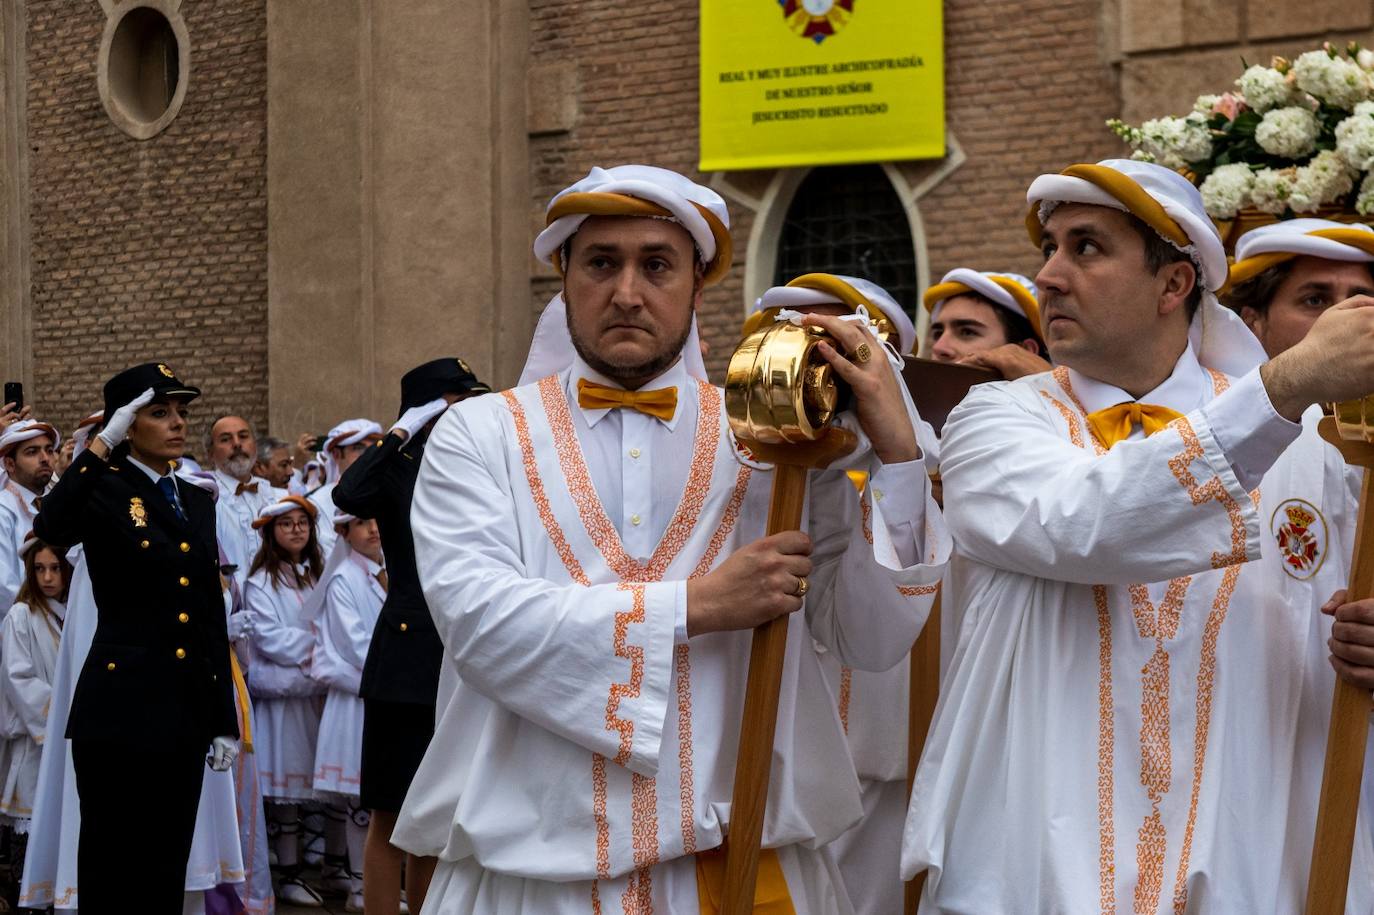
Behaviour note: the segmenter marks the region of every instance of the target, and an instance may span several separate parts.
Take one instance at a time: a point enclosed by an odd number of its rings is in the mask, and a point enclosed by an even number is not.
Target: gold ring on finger
[[[797,584],[797,589],[793,595],[800,598],[805,596],[809,589],[809,581],[804,577],[798,577]]]
[[[852,361],[857,364],[862,365],[870,361],[872,356],[870,347],[868,343],[864,342],[859,344],[852,353]]]

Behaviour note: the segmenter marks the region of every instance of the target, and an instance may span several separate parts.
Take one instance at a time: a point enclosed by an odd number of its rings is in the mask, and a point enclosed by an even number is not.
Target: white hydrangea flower
[[[1374,214],[1374,174],[1365,176],[1360,186],[1355,203],[1355,210],[1362,215],[1369,215]]]
[[[1234,163],[1217,167],[1201,184],[1200,191],[1208,216],[1218,219],[1230,219],[1235,217],[1236,213],[1250,202],[1250,195],[1255,179],[1253,170],[1245,163]]]
[[[1356,59],[1357,64],[1363,69],[1367,71],[1374,70],[1374,50],[1366,49],[1362,49],[1357,52]]]
[[[1354,188],[1354,175],[1341,156],[1327,149],[1318,154],[1307,164],[1296,169],[1293,180],[1293,190],[1288,202],[1294,213],[1308,213],[1316,211],[1321,205],[1334,203]]]
[[[1339,123],[1335,131],[1337,151],[1350,167],[1362,172],[1374,169],[1374,102],[1366,101],[1356,105],[1353,114]]]
[[[1158,163],[1170,168],[1181,168],[1192,162],[1208,159],[1212,153],[1212,137],[1202,114],[1194,113],[1185,118],[1163,117],[1147,121],[1139,127],[1140,141],[1139,149],[1152,155]]]
[[[1320,131],[1319,124],[1313,112],[1304,108],[1292,106],[1266,112],[1256,129],[1255,138],[1260,147],[1272,155],[1293,159],[1307,155],[1313,151]]]
[[[1251,201],[1254,206],[1263,212],[1281,216],[1289,207],[1289,201],[1294,191],[1293,183],[1296,169],[1262,169],[1255,173],[1251,193]]]
[[[1371,95],[1371,85],[1369,75],[1355,62],[1343,57],[1333,57],[1324,50],[1314,50],[1300,55],[1294,63],[1292,69],[1297,87],[1333,107],[1348,110]]]
[[[1275,69],[1258,65],[1252,65],[1234,82],[1250,109],[1261,114],[1270,110],[1291,104],[1295,99],[1295,94],[1284,74]]]
[[[1213,109],[1220,100],[1221,96],[1216,94],[1205,94],[1199,96],[1196,100],[1193,107],[1194,112],[1206,115],[1210,115]]]

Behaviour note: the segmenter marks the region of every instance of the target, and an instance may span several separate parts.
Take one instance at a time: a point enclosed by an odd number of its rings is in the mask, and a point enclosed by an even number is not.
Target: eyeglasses
[[[277,529],[288,530],[309,530],[311,526],[311,522],[307,519],[301,519],[299,520],[281,520],[276,523]]]

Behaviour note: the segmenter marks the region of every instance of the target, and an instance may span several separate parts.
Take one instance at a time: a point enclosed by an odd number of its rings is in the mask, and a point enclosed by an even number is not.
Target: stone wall
[[[23,44],[27,69],[28,232],[33,375],[27,396],[42,416],[70,430],[79,417],[101,405],[101,383],[118,369],[147,360],[167,360],[186,382],[204,387],[205,395],[195,408],[194,436],[212,414],[233,409],[261,423],[267,416],[266,0],[184,0],[179,8],[191,39],[189,86],[179,114],[164,131],[149,140],[134,140],[110,122],[97,91],[97,61],[106,15],[95,0],[28,0]]]

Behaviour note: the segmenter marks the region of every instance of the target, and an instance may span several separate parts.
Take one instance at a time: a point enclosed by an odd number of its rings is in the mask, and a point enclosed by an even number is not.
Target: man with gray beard
[[[205,440],[207,461],[214,466],[214,478],[219,490],[216,505],[217,537],[229,564],[235,566],[234,576],[241,588],[261,538],[251,526],[264,506],[286,495],[284,491],[275,490],[268,481],[252,474],[257,458],[257,445],[254,430],[248,421],[236,415],[223,415],[214,420],[207,431]]]

